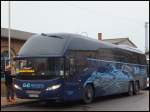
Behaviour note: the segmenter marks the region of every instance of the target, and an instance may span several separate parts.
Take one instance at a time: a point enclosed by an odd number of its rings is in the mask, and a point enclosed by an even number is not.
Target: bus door
[[[67,59],[66,57],[65,62],[65,74],[64,89],[64,99],[68,98],[67,99],[69,100],[78,99],[80,94],[80,88],[81,90],[80,86],[81,88],[80,83],[81,83],[80,81],[80,77],[76,70],[75,62],[74,58],[71,58]]]

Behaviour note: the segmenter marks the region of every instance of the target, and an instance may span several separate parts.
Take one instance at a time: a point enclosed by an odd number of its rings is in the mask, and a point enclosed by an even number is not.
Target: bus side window
[[[69,68],[70,69],[69,59],[66,58],[65,63],[65,75],[68,76],[69,76],[69,70],[70,72]]]
[[[69,62],[70,60],[70,75],[73,75],[75,72],[75,59],[74,58],[70,58]]]
[[[74,74],[75,70],[75,65],[74,58],[66,58],[65,65],[65,74],[67,77]]]

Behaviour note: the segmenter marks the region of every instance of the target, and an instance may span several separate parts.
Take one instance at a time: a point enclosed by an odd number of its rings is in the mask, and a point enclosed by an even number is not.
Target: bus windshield
[[[57,76],[55,77],[59,76],[63,76],[64,74],[64,59],[62,58],[25,58],[23,59],[17,59],[16,62],[16,74],[19,76],[27,76],[25,77],[30,76]]]

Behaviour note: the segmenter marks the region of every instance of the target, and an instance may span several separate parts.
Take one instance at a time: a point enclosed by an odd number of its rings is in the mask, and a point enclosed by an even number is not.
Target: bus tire
[[[83,100],[85,104],[88,104],[92,102],[94,97],[94,91],[92,85],[89,84],[85,86],[83,94]]]
[[[128,90],[128,94],[129,96],[133,96],[134,89],[133,82],[129,82]]]
[[[134,93],[136,95],[138,95],[140,90],[139,82],[137,81],[135,82]]]

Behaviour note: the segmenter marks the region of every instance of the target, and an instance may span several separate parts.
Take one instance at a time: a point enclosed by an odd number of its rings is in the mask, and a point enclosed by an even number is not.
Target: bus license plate
[[[29,94],[29,97],[33,97],[36,98],[40,96],[37,94]]]

